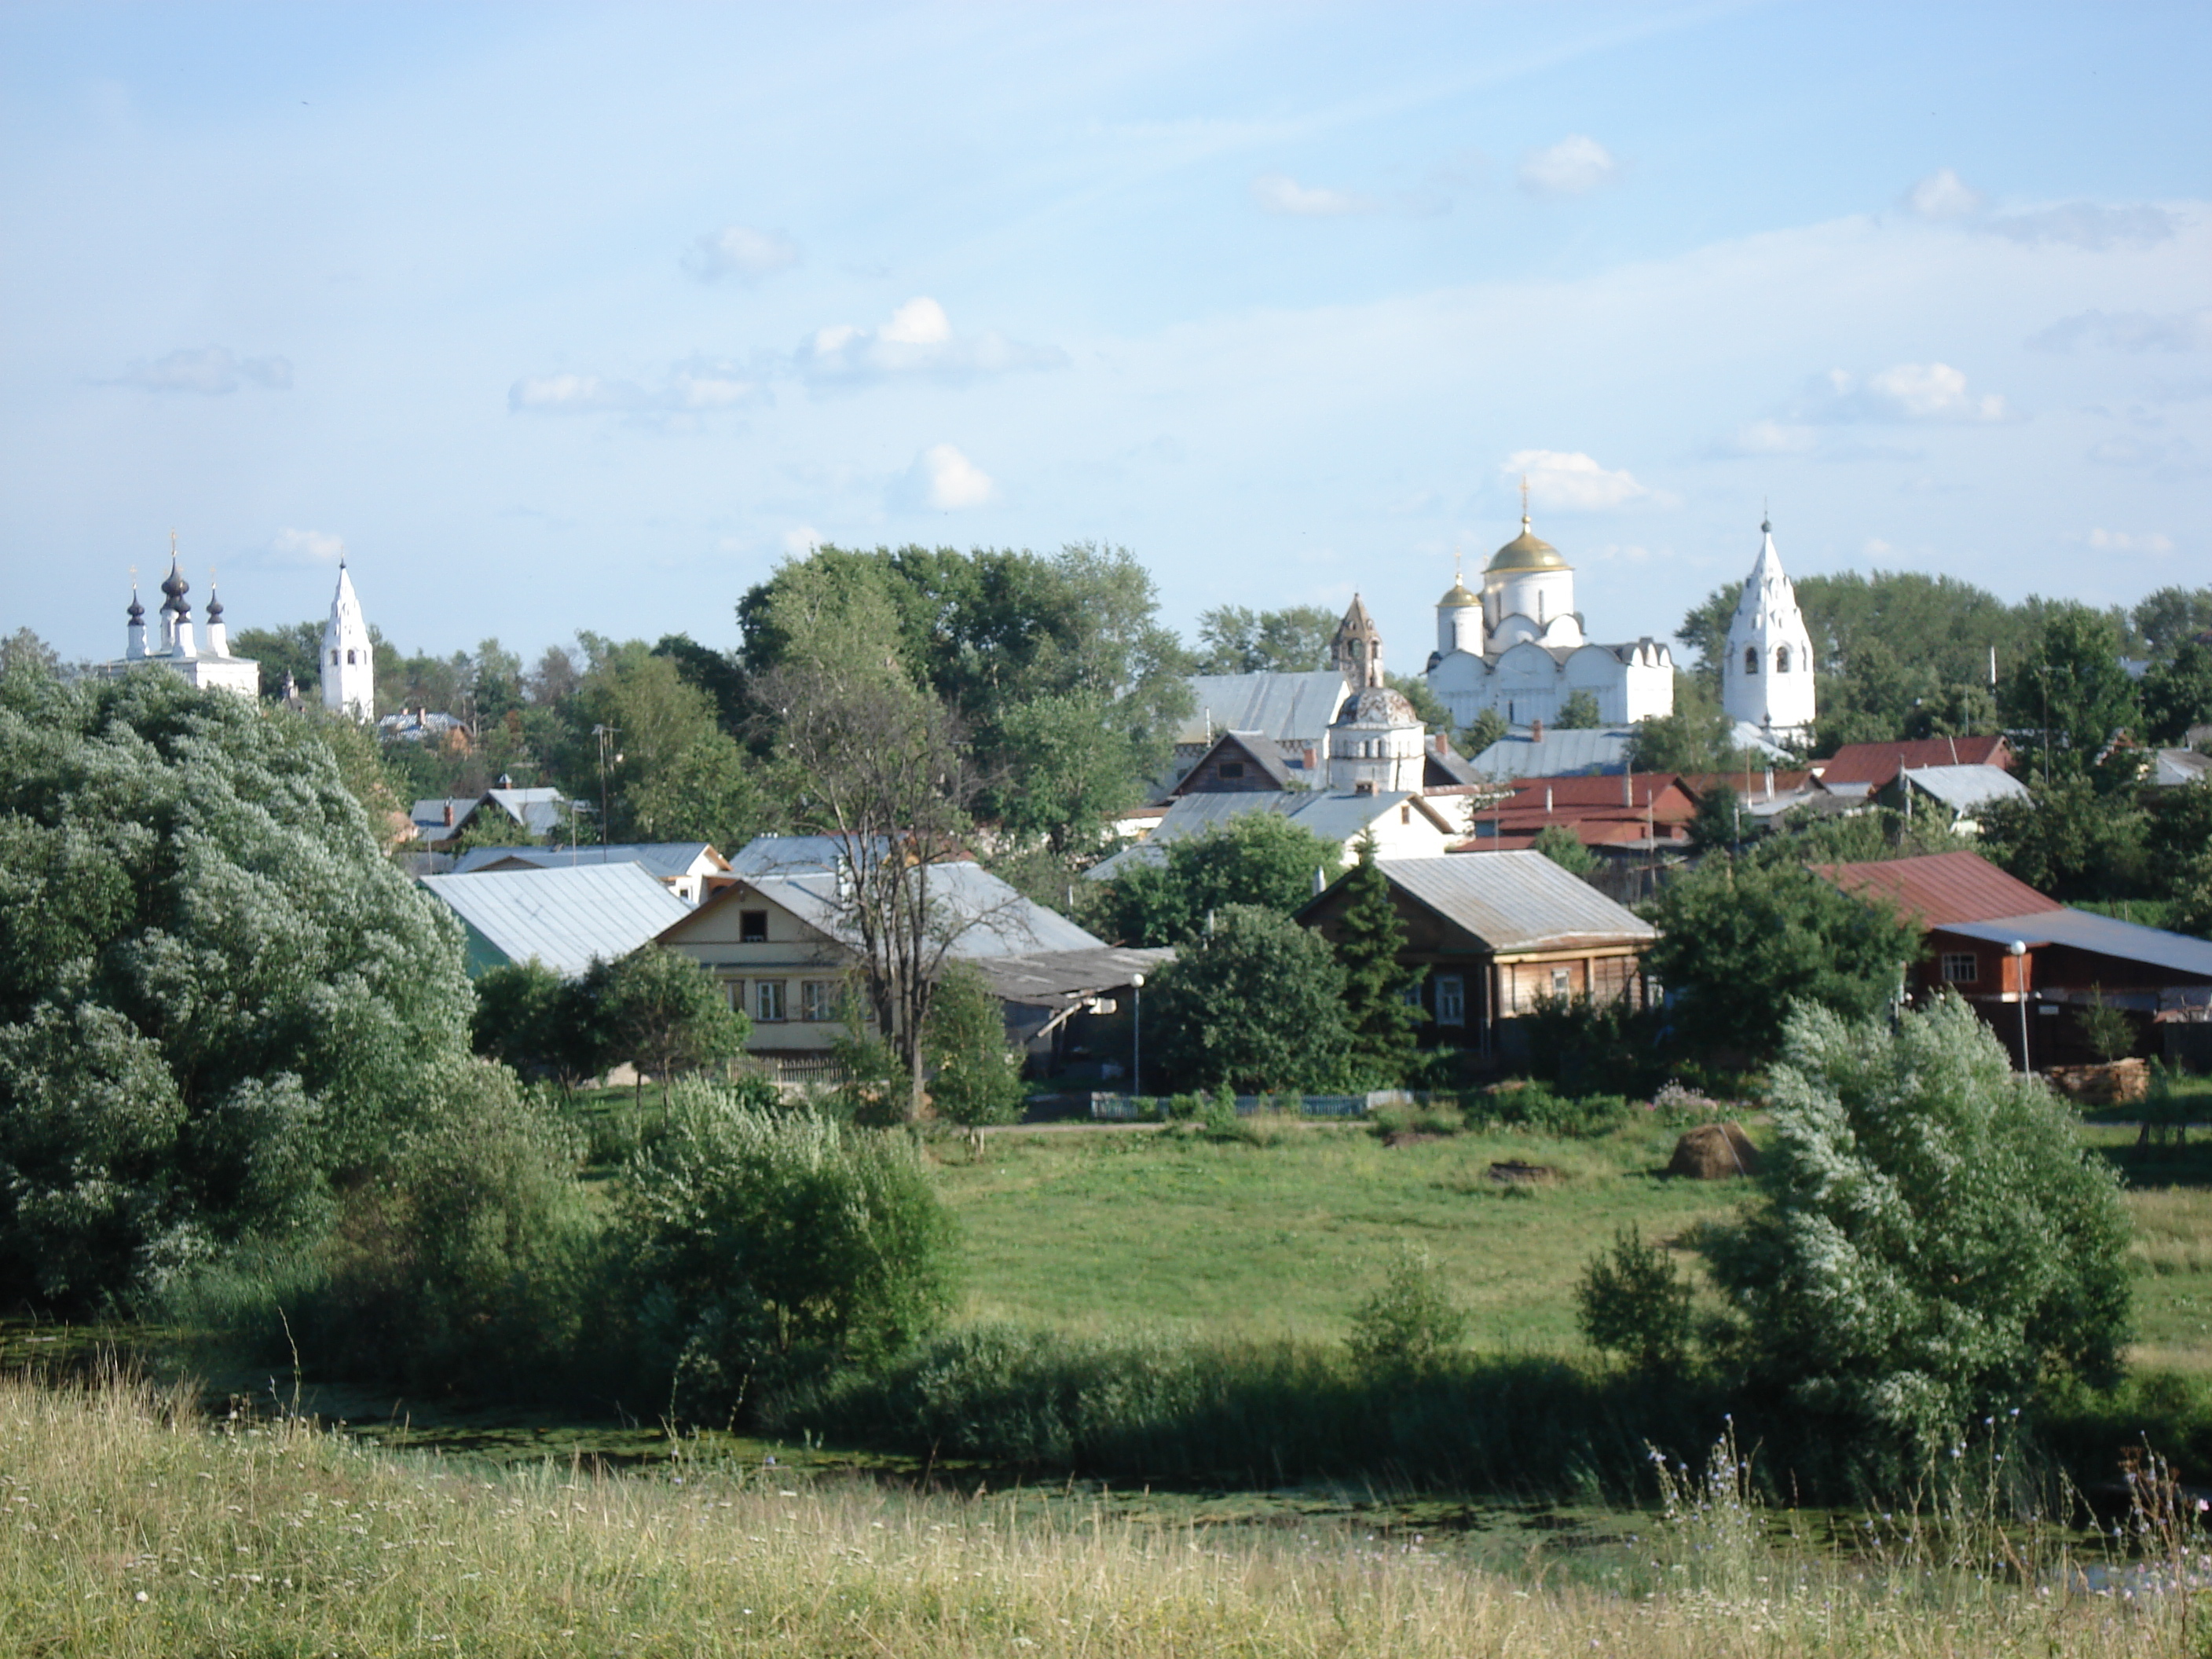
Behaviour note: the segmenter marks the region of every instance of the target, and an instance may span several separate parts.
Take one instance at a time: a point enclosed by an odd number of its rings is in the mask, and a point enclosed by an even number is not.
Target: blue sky
[[[1762,501],[1792,572],[1903,568],[2107,604],[2212,578],[2212,8],[1835,6],[86,7],[15,4],[0,12],[0,631],[29,624],[74,657],[117,653],[130,565],[154,572],[175,528],[198,592],[215,568],[234,626],[321,615],[343,544],[371,619],[403,647],[453,651],[492,634],[526,653],[583,629],[733,644],[736,598],[810,541],[1054,548],[1074,539],[1126,544],[1156,573],[1168,619],[1186,630],[1208,605],[1370,602],[1394,667],[1419,667],[1456,550],[1474,564],[1516,532],[1518,475],[1530,473],[1538,529],[1572,559],[1595,636],[1660,635],[1755,553]]]

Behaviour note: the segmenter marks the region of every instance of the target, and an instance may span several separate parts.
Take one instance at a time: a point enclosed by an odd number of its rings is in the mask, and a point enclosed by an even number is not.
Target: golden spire
[[[1524,532],[1530,528],[1529,500],[1529,488],[1528,474],[1524,471],[1521,476],[1520,490],[1522,503],[1522,520]]]

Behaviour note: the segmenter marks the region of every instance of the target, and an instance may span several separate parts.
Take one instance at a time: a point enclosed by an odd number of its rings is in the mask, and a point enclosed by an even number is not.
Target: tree
[[[2038,1080],[2012,1073],[2005,1051],[1965,1004],[1948,994],[1927,1012],[1904,1014],[1894,1031],[1802,1006],[1790,1018],[1782,1059],[1771,1073],[1776,1139],[1759,1176],[1762,1199],[1732,1226],[1707,1233],[1706,1259],[1737,1315],[1753,1382],[1846,1436],[1876,1436],[1903,1457],[1934,1455],[1973,1418],[2027,1404],[2058,1376],[2103,1381],[2115,1373],[2128,1325],[2127,1226],[2112,1172],[2081,1146],[2071,1112]]]
[[[1740,796],[1727,782],[1716,782],[1701,793],[1689,831],[1692,844],[1702,852],[1731,849],[1745,840],[1747,828],[1742,818]]]
[[[1200,613],[1199,647],[1194,672],[1207,675],[1232,675],[1255,672],[1301,672],[1326,669],[1339,618],[1334,612],[1316,605],[1302,605],[1261,612],[1241,606],[1219,606]]]
[[[1352,1071],[1372,1087],[1400,1087],[1416,1058],[1416,1030],[1425,1017],[1413,994],[1422,978],[1422,971],[1405,969],[1398,961],[1407,937],[1393,901],[1389,883],[1376,866],[1373,837],[1366,835],[1358,844],[1357,862],[1343,878],[1345,902],[1338,919],[1335,953],[1343,970],[1346,1059]]]
[[[1272,910],[1234,904],[1217,913],[1212,931],[1188,945],[1147,984],[1156,994],[1152,1030],[1160,1032],[1166,1070],[1194,1087],[1225,1086],[1240,1092],[1314,1091],[1340,1085],[1345,1072],[1344,973],[1325,939]]]
[[[1436,1370],[1463,1342],[1469,1323],[1468,1314],[1453,1302],[1441,1272],[1427,1250],[1401,1243],[1386,1271],[1384,1285],[1356,1310],[1346,1346],[1357,1370],[1393,1379],[1416,1376]]]
[[[1587,690],[1578,690],[1571,694],[1559,710],[1554,724],[1558,730],[1598,729],[1603,723],[1598,700],[1595,693]]]
[[[2191,727],[2212,723],[2212,645],[2193,638],[2183,641],[2170,654],[2153,663],[2144,677],[2141,694],[2146,739],[2156,744],[2181,744]]]
[[[1158,864],[1137,863],[1114,879],[1101,903],[1101,924],[1111,936],[1126,944],[1152,947],[1176,945],[1202,933],[1210,916],[1231,905],[1257,906],[1285,916],[1300,908],[1340,866],[1340,849],[1287,817],[1261,810],[1243,813],[1204,834],[1170,842]]]
[[[471,1042],[477,1054],[500,1062],[526,1076],[553,1076],[568,1090],[579,1079],[600,1073],[596,1013],[556,972],[535,960],[501,965],[487,969],[475,981],[476,1005],[471,1024]]]
[[[645,842],[703,842],[732,854],[758,835],[773,832],[786,818],[765,781],[772,771],[754,760],[735,740],[720,730],[701,729],[655,775],[632,781],[623,796],[623,827]]]
[[[925,1045],[927,1060],[933,1072],[929,1087],[937,1116],[969,1130],[971,1146],[980,1152],[983,1126],[1015,1121],[1026,1098],[1021,1053],[1007,1044],[1004,1006],[974,967],[957,963],[948,968],[932,1006]]]
[[[1694,1049],[1725,1050],[1755,1062],[1775,1051],[1792,1003],[1811,1003],[1850,1018],[1870,1018],[1889,1005],[1900,988],[1904,968],[1921,949],[1917,930],[1892,910],[1843,891],[1795,862],[1714,856],[1662,889],[1650,915],[1660,933],[1646,959],[1671,997],[1669,1012],[1679,1039]]]
[[[2143,865],[2144,814],[2125,798],[2102,799],[2088,776],[2063,769],[2054,776],[2028,781],[2028,799],[1999,800],[1981,810],[1981,832],[1989,856],[2014,877],[2049,896],[2063,900],[2128,896],[2136,887]]]
[[[2142,726],[2135,684],[2121,664],[2122,630],[2112,617],[2068,601],[2045,606],[2035,640],[2002,682],[2001,704],[2008,725],[2039,730],[2045,738],[2035,757],[2039,770],[2093,777],[2104,794],[2135,781],[2132,769],[2098,763],[2115,738]]]
[[[325,623],[313,620],[272,627],[239,629],[229,635],[233,653],[258,661],[260,666],[260,696],[265,702],[283,699],[288,675],[303,703],[319,704],[321,648]]]
[[[750,1035],[750,1022],[744,1013],[732,1008],[725,993],[705,968],[692,958],[649,943],[612,963],[599,996],[597,1012],[609,1056],[628,1060],[641,1073],[650,1073],[661,1081],[665,1107],[672,1076],[725,1061],[742,1052]]]
[[[2212,630],[2212,585],[2191,590],[2171,585],[2151,593],[2135,607],[2130,618],[2134,629],[2148,646],[2155,662],[2175,656],[2185,644]]]
[[[1494,708],[1485,708],[1462,729],[1458,740],[1461,751],[1471,758],[1475,757],[1510,734],[1510,727],[1504,715]]]
[[[1596,866],[1596,858],[1569,826],[1553,823],[1538,831],[1531,849],[1541,854],[1570,873],[1581,877],[1587,877]]]
[[[1617,1229],[1612,1252],[1590,1258],[1576,1291],[1579,1324],[1586,1339],[1600,1351],[1621,1356],[1644,1372],[1668,1372],[1680,1367],[1688,1351],[1692,1288],[1660,1245],[1644,1243],[1637,1227],[1632,1224]]]
[[[306,722],[265,719],[255,706],[152,670],[69,686],[17,674],[0,678],[0,1279],[37,1305],[77,1312],[167,1280],[251,1235],[284,1236],[324,1213],[332,1176],[365,1168],[429,1100],[429,1076],[465,1053],[467,989],[459,927],[386,860],[326,746]]]
[[[1385,684],[1405,696],[1425,729],[1431,732],[1449,732],[1453,723],[1449,711],[1429,688],[1425,677],[1385,673]]]
[[[1062,860],[1101,845],[1116,818],[1140,800],[1136,744],[1129,733],[1115,724],[1112,705],[1094,691],[1043,696],[1004,711],[1000,732],[1010,750],[1024,758],[997,791],[1002,829],[1021,842],[1041,840]]]
[[[25,673],[51,678],[59,672],[59,655],[39,635],[29,628],[21,628],[0,641],[0,677]]]
[[[1727,769],[1734,756],[1732,723],[1717,708],[1690,708],[1679,705],[1669,715],[1648,717],[1638,722],[1630,740],[1627,763],[1632,772],[1697,773]]]

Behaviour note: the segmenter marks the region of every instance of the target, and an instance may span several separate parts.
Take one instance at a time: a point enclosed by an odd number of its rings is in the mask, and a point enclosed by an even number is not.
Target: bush
[[[1542,994],[1521,1021],[1528,1042],[1528,1064],[1533,1075],[1557,1084],[1561,1092],[1571,1094],[1604,1092],[1645,1095],[1667,1075],[1659,1042],[1660,1012],[1634,1009],[1625,997],[1597,1000],[1583,992],[1569,996]]]
[[[971,1145],[980,1148],[982,1127],[1016,1121],[1026,1100],[1021,1051],[1008,1045],[1002,1004],[973,966],[955,963],[944,974],[932,1002],[923,1043],[926,1061],[934,1069],[928,1085],[936,1115],[969,1130]]]
[[[1356,1366],[1363,1372],[1384,1376],[1419,1375],[1432,1370],[1465,1340],[1468,1316],[1453,1303],[1429,1252],[1401,1245],[1387,1269],[1384,1285],[1356,1311],[1346,1345]]]
[[[1592,1139],[1610,1133],[1631,1120],[1632,1109],[1625,1097],[1616,1095],[1591,1095],[1577,1098],[1559,1095],[1539,1082],[1495,1086],[1467,1098],[1465,1109],[1468,1121],[1486,1127],[1519,1127],[1565,1138]]]
[[[1158,1013],[1148,1027],[1160,1033],[1163,1065],[1170,1074],[1202,1088],[1226,1085],[1237,1091],[1326,1091],[1342,1079],[1348,1039],[1344,1025],[1343,971],[1326,939],[1279,915],[1254,907],[1231,906],[1218,914],[1214,931],[1184,946],[1156,975]]]
[[[1829,1426],[1838,1440],[1912,1465],[1940,1447],[1969,1419],[2028,1403],[2054,1378],[2071,1375],[2098,1382],[2114,1375],[2128,1328],[2127,1225],[2112,1171],[2084,1153],[2071,1112],[2038,1080],[2013,1074],[2004,1050],[1963,1002],[1947,995],[1925,1012],[1904,1014],[1894,1035],[1878,1023],[1854,1026],[1821,1010],[1799,1009],[1771,1078],[1777,1138],[1759,1177],[1765,1200],[1729,1228],[1709,1229],[1705,1248],[1717,1279],[1733,1303],[1752,1382]]]
[[[1577,1286],[1578,1323],[1586,1339],[1598,1350],[1626,1358],[1635,1369],[1648,1372],[1670,1371],[1680,1368],[1688,1351],[1692,1291],[1662,1247],[1644,1244],[1636,1226],[1618,1230],[1611,1253],[1591,1258]]]
[[[853,1128],[811,1114],[773,1115],[738,1103],[726,1091],[690,1079],[672,1089],[669,1121],[630,1164],[617,1205],[631,1279],[636,1375],[676,1412],[720,1419],[743,1405],[752,1382],[841,1361],[875,1364],[932,1330],[951,1303],[951,1218],[927,1179],[914,1143],[903,1134]]]

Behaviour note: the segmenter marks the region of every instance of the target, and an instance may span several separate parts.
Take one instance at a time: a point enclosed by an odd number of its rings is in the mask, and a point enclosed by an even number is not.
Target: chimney
[[[443,810],[443,823],[448,828],[453,824],[455,818],[454,810],[450,799],[445,805]]]
[[[1353,792],[1356,796],[1373,796],[1376,793],[1376,785],[1373,780],[1360,780],[1354,782]]]
[[[1545,792],[1545,810],[1548,815],[1554,810],[1553,793],[1553,787],[1547,782]]]
[[[1433,735],[1432,742],[1435,752],[1441,757],[1448,752],[1449,744],[1448,735],[1441,731]]]
[[[1303,750],[1304,762],[1304,768],[1310,772],[1317,771],[1319,767],[1319,751],[1316,746],[1307,744]]]
[[[1633,807],[1632,787],[1632,773],[1626,769],[1623,774],[1623,804],[1625,807]]]
[[[1773,767],[1770,764],[1765,769],[1765,799],[1770,801],[1773,799],[1775,790],[1774,772]]]
[[[1544,727],[1540,716],[1532,720],[1531,731],[1531,741],[1540,742],[1543,739]]]

